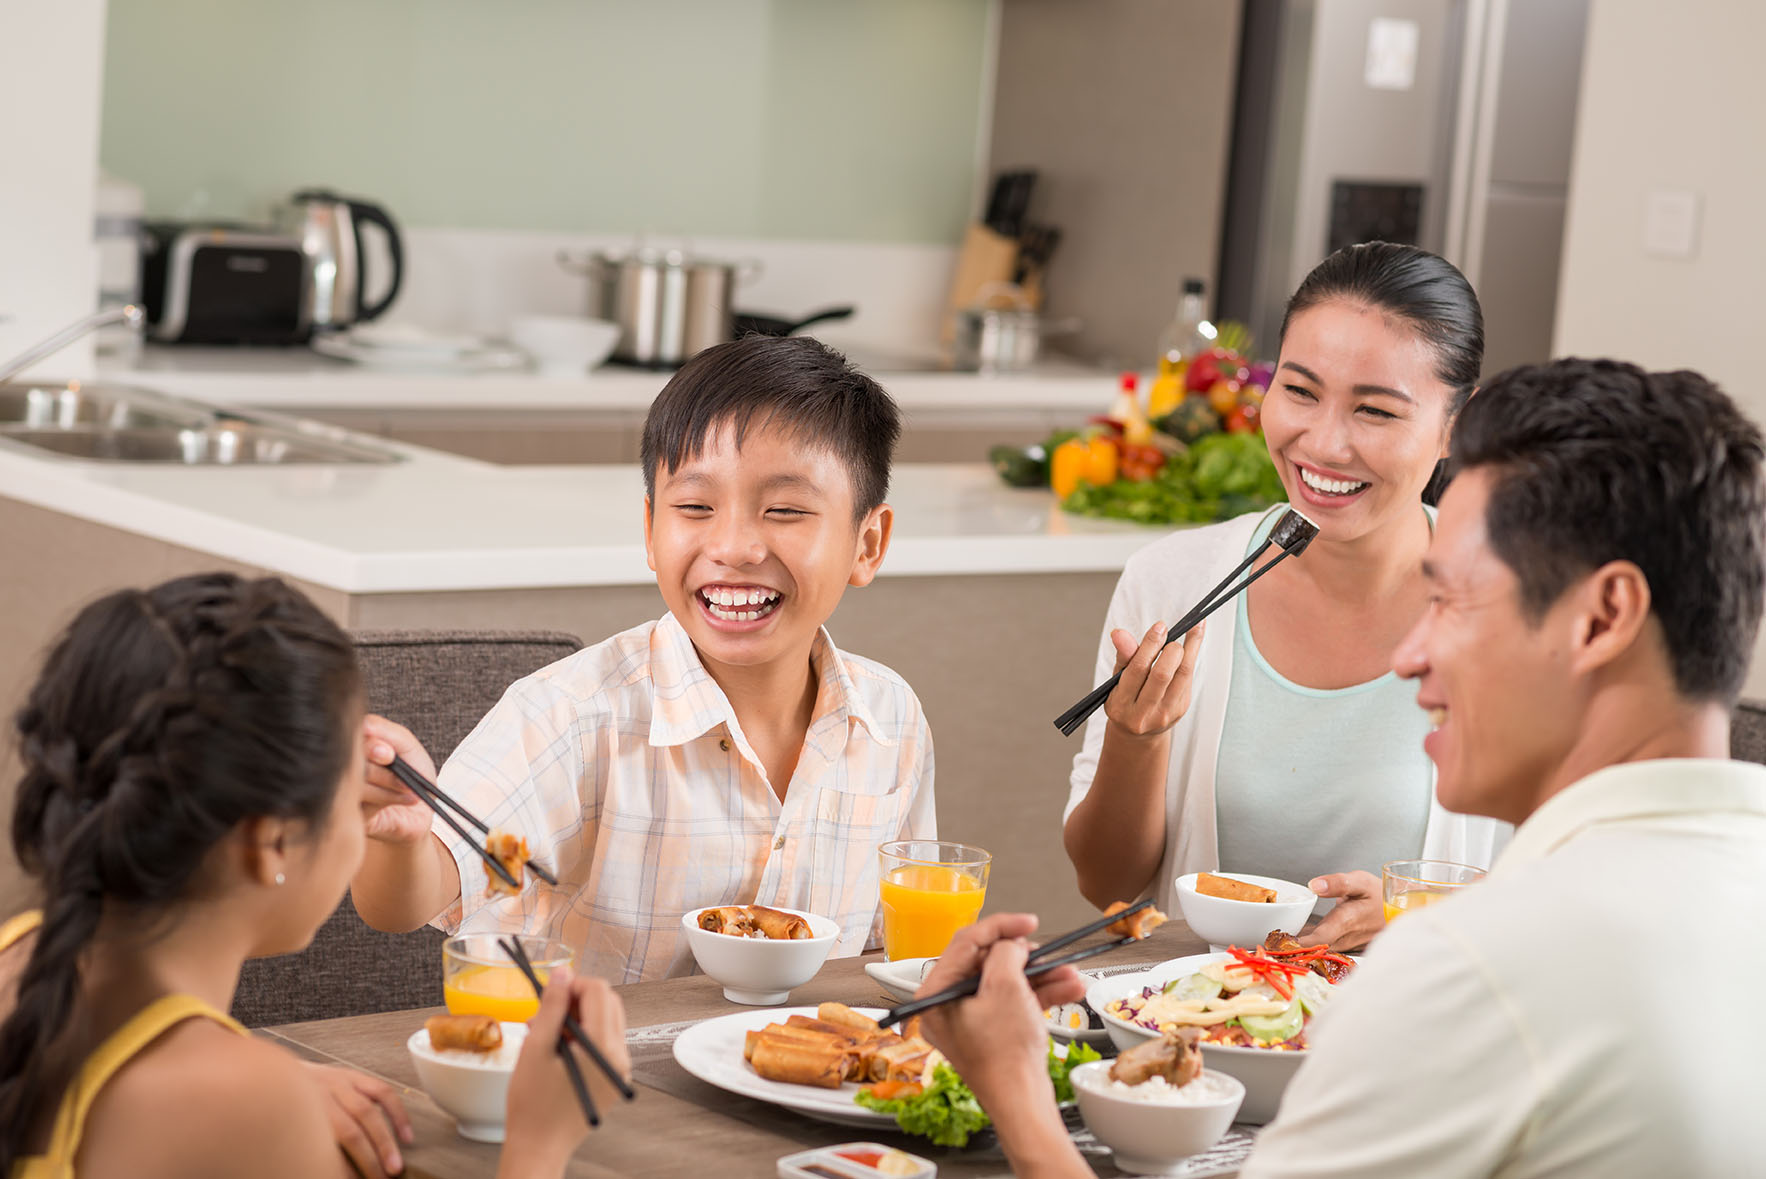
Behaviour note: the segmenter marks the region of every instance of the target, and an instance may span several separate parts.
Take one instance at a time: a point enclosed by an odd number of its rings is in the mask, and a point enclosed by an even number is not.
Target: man
[[[1444,497],[1427,565],[1432,605],[1394,657],[1437,724],[1424,745],[1439,769],[1438,794],[1445,806],[1522,825],[1487,880],[1403,919],[1377,941],[1355,977],[1313,1028],[1313,1049],[1243,1173],[1246,1179],[1276,1176],[1731,1176],[1766,1172],[1766,1022],[1759,990],[1766,973],[1766,767],[1728,761],[1728,714],[1740,690],[1759,623],[1766,572],[1766,492],[1763,439],[1726,396],[1692,372],[1650,374],[1616,362],[1567,361],[1505,373],[1471,401],[1454,430],[1456,478]],[[1046,1139],[1047,1124],[1004,1091],[1002,1138],[1025,1173],[1058,1174],[1067,1160]],[[928,1024],[962,1071],[992,1013],[977,999]],[[983,956],[1016,960],[1018,927],[977,930],[926,985]],[[991,970],[993,1001],[1004,1004],[1004,971]]]

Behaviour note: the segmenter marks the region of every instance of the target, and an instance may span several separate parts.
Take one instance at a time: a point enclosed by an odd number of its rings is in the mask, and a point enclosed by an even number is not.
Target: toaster
[[[151,339],[179,343],[285,345],[303,343],[311,336],[309,272],[299,238],[252,226],[152,222],[143,227],[142,291]]]

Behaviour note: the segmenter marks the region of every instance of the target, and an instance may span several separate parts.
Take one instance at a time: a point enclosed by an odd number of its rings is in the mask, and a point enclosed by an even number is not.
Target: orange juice
[[[1398,894],[1383,903],[1385,919],[1388,923],[1401,913],[1422,908],[1443,899],[1448,894],[1440,892],[1412,891]]]
[[[539,1002],[530,983],[517,967],[510,965],[467,965],[444,979],[444,1001],[449,1012],[456,1014],[486,1014],[500,1021],[525,1022],[537,1014]],[[536,966],[535,972],[544,983],[548,972]]]
[[[958,929],[976,920],[985,900],[985,886],[972,875],[957,868],[939,865],[919,864],[894,868],[879,883],[883,916],[885,955],[891,960],[941,955]]]

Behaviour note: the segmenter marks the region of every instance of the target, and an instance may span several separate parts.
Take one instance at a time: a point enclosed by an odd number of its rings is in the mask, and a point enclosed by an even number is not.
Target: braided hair
[[[18,785],[11,832],[16,856],[43,891],[43,922],[18,980],[14,1009],[0,1026],[0,1176],[8,1175],[74,1074],[80,961],[107,910],[151,922],[189,895],[210,851],[242,821],[266,815],[322,824],[356,743],[347,723],[360,685],[349,638],[303,595],[280,580],[217,573],[178,578],[148,590],[119,591],[86,606],[56,643],[16,722],[24,773]]]

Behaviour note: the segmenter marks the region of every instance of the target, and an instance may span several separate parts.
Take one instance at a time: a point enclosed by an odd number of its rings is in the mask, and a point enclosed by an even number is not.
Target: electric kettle
[[[312,300],[310,323],[315,331],[338,330],[376,318],[390,307],[400,288],[403,266],[402,242],[396,226],[386,210],[368,201],[346,198],[327,190],[315,189],[295,193],[285,216],[286,229],[299,237],[308,270],[308,297]],[[383,295],[371,304],[366,304],[367,279],[362,230],[364,223],[377,225],[385,235],[392,272]]]

